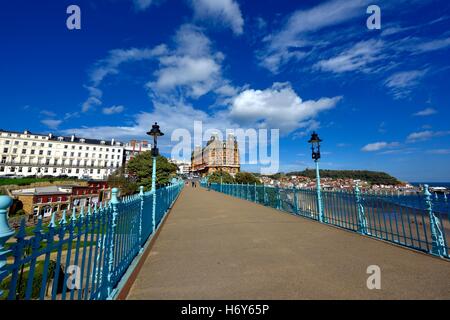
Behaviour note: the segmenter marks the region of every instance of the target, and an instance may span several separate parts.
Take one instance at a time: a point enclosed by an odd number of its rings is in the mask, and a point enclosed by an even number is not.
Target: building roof
[[[0,129],[0,133],[2,132],[6,133],[23,134],[41,136],[48,137],[48,141],[61,141],[58,139],[62,138],[62,142],[75,143],[80,143],[98,145],[116,146],[116,145],[116,143],[120,143],[117,146],[123,146],[125,144],[114,139],[108,140],[93,139],[78,137],[74,135],[70,136],[55,135],[51,133],[47,134],[33,133],[27,130],[22,132],[6,130]],[[103,140],[104,144],[101,144]]]
[[[71,194],[72,190],[72,186],[49,186],[47,187],[40,187],[24,189],[16,190],[12,191],[13,196],[14,195],[34,195],[38,196],[43,195],[53,195],[60,194],[62,195],[67,194]]]

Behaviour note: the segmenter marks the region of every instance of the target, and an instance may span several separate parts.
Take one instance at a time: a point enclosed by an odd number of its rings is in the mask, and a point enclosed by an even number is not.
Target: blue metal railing
[[[6,211],[11,204],[10,197],[0,196],[0,299],[83,300],[111,299],[116,293],[116,288],[132,262],[138,255],[149,238],[161,223],[164,217],[175,201],[184,186],[183,182],[179,182],[156,190],[156,198],[153,197],[153,191],[144,193],[142,186],[140,194],[118,198],[119,189],[113,189],[112,198],[109,204],[78,212],[74,208],[69,214],[64,210],[58,223],[54,214],[46,227],[40,218],[35,227],[27,228],[23,219],[18,232],[12,231],[7,224]],[[155,219],[153,223],[153,199],[156,199]]]
[[[368,236],[380,239],[425,252],[444,258],[450,258],[449,236],[450,232],[450,200],[447,195],[430,195],[427,185],[422,193],[405,193],[362,191],[356,185],[353,191],[321,191],[323,214],[323,222]],[[318,192],[314,189],[281,188],[261,185],[208,183],[204,181],[201,186],[223,193],[297,215],[319,221],[318,198]]]

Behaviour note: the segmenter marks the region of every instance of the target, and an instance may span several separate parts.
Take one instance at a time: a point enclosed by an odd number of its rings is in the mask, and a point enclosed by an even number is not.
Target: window
[[[13,154],[16,154],[18,149],[16,148],[13,149]]]
[[[57,197],[57,201],[60,202],[62,202],[62,197]]]
[[[28,142],[24,142],[24,146],[28,146]]]
[[[32,146],[36,146],[37,145],[35,141],[34,143],[33,141]]]
[[[43,143],[41,143],[40,146],[43,147],[46,145]]]
[[[5,171],[5,167],[0,167],[0,172],[4,172]]]
[[[15,141],[14,144],[15,145],[19,145],[19,141]]]
[[[40,198],[37,198],[37,203],[42,203],[43,200],[42,197],[38,197]]]
[[[39,155],[43,155],[43,150],[40,150],[39,153]]]
[[[71,152],[71,157],[74,157],[74,152]]]
[[[28,150],[24,149],[22,150],[22,154],[26,154],[26,151]]]
[[[67,156],[67,152],[64,152],[63,155],[65,158]]]
[[[51,143],[47,146],[50,148],[52,148],[52,144]]]
[[[35,154],[35,150],[33,148],[31,151],[31,155],[34,155]]]
[[[10,140],[6,140],[5,143],[7,145],[11,144],[10,143]]]
[[[29,167],[28,169],[28,173],[31,173],[32,171],[32,167]]]
[[[3,151],[3,153],[8,153],[9,149],[8,148],[4,148]]]
[[[64,145],[64,149],[68,149],[68,145]]]
[[[51,151],[48,151],[47,154],[49,156],[51,156]]]

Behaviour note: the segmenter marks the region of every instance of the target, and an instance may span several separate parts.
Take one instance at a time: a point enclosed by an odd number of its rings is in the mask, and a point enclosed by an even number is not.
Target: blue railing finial
[[[119,189],[117,188],[113,188],[112,191],[111,204],[118,204],[119,202],[118,197]]]
[[[10,228],[7,216],[7,212],[8,208],[12,205],[13,201],[12,197],[6,196],[0,196],[0,278],[3,279],[3,273],[7,271],[3,270],[7,263],[7,257],[8,251],[4,250],[4,246],[7,240],[14,234],[14,230]],[[0,296],[3,296],[3,291],[0,289]]]
[[[10,206],[12,205],[13,201],[12,197],[6,196],[0,196],[0,244],[2,240],[5,237],[9,238],[14,232],[10,227],[8,223],[7,211]]]

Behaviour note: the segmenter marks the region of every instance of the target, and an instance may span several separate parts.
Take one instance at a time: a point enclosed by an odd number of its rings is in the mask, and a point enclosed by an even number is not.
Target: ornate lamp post
[[[153,192],[153,206],[152,215],[153,231],[155,231],[156,227],[155,215],[156,205],[156,159],[159,154],[159,150],[157,147],[157,141],[158,137],[162,136],[165,134],[160,131],[160,126],[159,126],[156,121],[155,123],[152,127],[152,128],[147,134],[153,137],[153,146],[151,152],[153,158],[152,171],[152,183],[151,192]]]
[[[316,132],[313,132],[309,141],[307,142],[311,144],[312,154],[312,158],[315,162],[316,166],[316,176],[317,198],[317,204],[319,215],[319,221],[322,222],[324,221],[324,217],[322,201],[321,192],[320,177],[319,164],[319,160],[321,156],[320,151],[320,144],[321,140]]]

